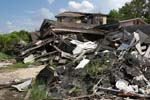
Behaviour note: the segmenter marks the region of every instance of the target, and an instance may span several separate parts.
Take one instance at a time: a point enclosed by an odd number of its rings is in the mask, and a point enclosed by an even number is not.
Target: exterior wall
[[[107,17],[106,16],[102,16],[98,15],[94,17],[93,18],[93,24],[103,24],[101,25],[106,24],[107,24]]]
[[[107,24],[107,17],[102,17],[102,24]]]

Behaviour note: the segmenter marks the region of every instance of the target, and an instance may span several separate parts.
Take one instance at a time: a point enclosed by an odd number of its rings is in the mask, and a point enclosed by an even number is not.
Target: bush
[[[112,62],[114,62],[115,58],[115,56],[114,55],[110,53],[105,53],[107,54],[104,54],[102,58],[97,58],[93,60],[91,60],[89,64],[85,67],[87,73],[92,76],[97,77],[98,77],[102,74],[105,73],[103,72],[112,67]]]
[[[31,41],[30,34],[27,32],[23,30],[22,31],[9,33],[10,34],[0,34],[0,51],[4,51],[3,52],[7,51],[7,50],[12,48],[14,44],[16,44],[20,42],[20,40],[22,40],[28,43],[29,42]]]
[[[0,52],[0,62],[2,60],[6,60],[12,58],[12,57],[2,52]]]

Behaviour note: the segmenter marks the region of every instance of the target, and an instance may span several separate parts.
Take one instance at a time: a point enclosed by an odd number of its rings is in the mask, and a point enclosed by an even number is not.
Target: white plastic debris
[[[144,56],[147,58],[150,58],[150,46],[149,46]]]
[[[109,53],[111,51],[107,50],[104,50],[103,53]]]
[[[116,87],[121,90],[126,90],[128,87],[128,82],[125,80],[120,80],[116,82]]]
[[[28,57],[24,58],[23,62],[26,63],[33,63],[35,60],[35,58],[33,54],[29,55]]]
[[[133,33],[136,40],[136,42],[138,42],[135,47],[136,47],[136,48],[141,55],[142,55],[142,50],[140,41],[140,37],[138,33],[136,32]]]
[[[80,69],[85,67],[90,61],[89,59],[83,59],[78,65],[75,69]]]
[[[35,45],[39,45],[44,41],[40,40],[36,42]]]
[[[138,86],[136,85],[129,85],[129,83],[125,80],[120,80],[116,82],[116,87],[120,90],[122,90],[126,93],[133,93],[138,92]]]
[[[19,91],[26,91],[28,88],[30,84],[31,86],[32,80],[33,79],[30,79],[20,84],[16,85],[13,85],[11,86],[15,88]]]
[[[77,45],[80,44],[84,43],[77,40],[71,40],[70,42],[73,44]]]
[[[78,46],[73,50],[73,54],[76,55],[81,53],[84,49],[83,47],[79,46]]]
[[[96,48],[97,46],[98,45],[94,42],[89,41],[87,42],[81,42],[77,40],[73,40],[69,42],[71,42],[71,43],[76,45],[77,47],[73,50],[73,54],[76,55],[80,54],[80,52],[81,54],[83,50],[92,50]]]

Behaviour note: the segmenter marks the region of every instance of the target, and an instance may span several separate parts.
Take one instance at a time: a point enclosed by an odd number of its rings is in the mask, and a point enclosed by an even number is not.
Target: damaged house
[[[39,74],[40,78],[47,77],[50,79],[46,80],[46,84],[52,84],[55,80],[53,79],[58,78],[56,83],[52,85],[55,85],[48,91],[50,96],[54,95],[60,100],[105,100],[109,98],[108,100],[129,100],[123,98],[136,98],[138,99],[145,98],[141,100],[150,100],[150,78],[148,74],[150,73],[150,66],[149,68],[150,60],[150,47],[149,34],[150,26],[139,18],[134,19],[121,21],[118,23],[111,24],[107,23],[107,15],[103,14],[74,12],[68,12],[63,12],[56,16],[57,21],[46,19],[43,22],[39,31],[31,34],[32,40],[35,41],[31,45],[24,49],[20,49],[19,56],[22,60],[26,63],[37,61],[45,64],[46,63],[48,67],[50,66],[53,67],[55,62],[56,67],[54,71],[48,71],[53,78],[44,75],[46,74],[42,71],[43,74]],[[115,98],[119,97],[119,99]]]
[[[89,13],[77,12],[68,11],[61,13],[56,16],[58,22],[63,22],[68,23],[66,22],[71,23],[82,23],[91,24],[95,24],[100,25],[107,24],[107,17],[108,15],[100,13]]]

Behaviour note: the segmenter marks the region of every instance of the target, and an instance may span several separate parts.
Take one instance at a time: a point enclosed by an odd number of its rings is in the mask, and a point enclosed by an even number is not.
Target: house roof
[[[120,21],[118,22],[123,23],[133,21],[137,20],[144,24],[149,24],[147,23],[143,20],[140,18],[133,18],[135,19],[131,19]]]
[[[96,15],[109,16],[107,14],[97,13],[91,13],[77,12],[70,11],[66,11],[62,13],[61,13],[56,16],[57,18],[60,17],[80,17],[88,15]]]

